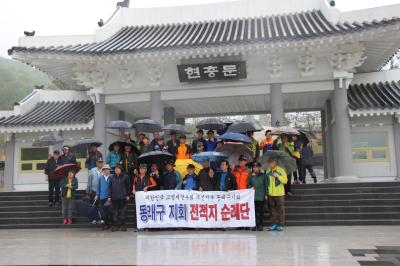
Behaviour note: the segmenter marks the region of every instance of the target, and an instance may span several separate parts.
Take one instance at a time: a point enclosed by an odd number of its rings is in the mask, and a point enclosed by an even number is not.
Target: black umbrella
[[[149,119],[143,119],[137,121],[133,124],[133,128],[134,128],[139,132],[152,132],[150,133],[156,132],[160,132],[162,128],[161,124],[157,121]]]
[[[125,146],[130,146],[133,152],[135,152],[138,157],[140,154],[140,152],[137,147],[133,145],[129,142],[123,141],[118,141],[111,143],[109,146],[109,151],[113,151],[114,149],[114,147],[117,143],[120,147],[120,152],[122,153],[124,150]]]
[[[107,127],[107,128],[118,129],[128,129],[132,128],[132,123],[131,123],[127,121],[121,120],[114,120],[116,121],[111,121]]]
[[[39,137],[38,139],[33,142],[32,146],[37,147],[41,147],[50,146],[64,142],[64,139],[60,136],[53,134],[47,134],[49,135],[44,135]]]
[[[141,164],[145,164],[150,165],[154,163],[158,164],[159,166],[164,165],[166,161],[173,160],[176,158],[171,154],[167,152],[156,151],[152,151],[147,153],[141,154],[138,158],[138,163]]]
[[[239,164],[239,157],[242,155],[246,157],[247,161],[248,162],[252,162],[254,158],[253,152],[246,146],[244,145],[245,144],[228,142],[229,143],[225,143],[222,147],[216,149],[217,152],[220,152],[227,156],[230,164],[237,165]]]
[[[244,133],[250,131],[262,131],[263,129],[257,122],[253,121],[245,122],[247,121],[240,121],[232,123],[229,127],[228,126],[227,132],[231,132]]]
[[[177,132],[179,134],[190,134],[191,132],[182,125],[178,124],[169,124],[165,126],[161,129],[165,132],[171,133],[172,132]]]
[[[79,149],[81,147],[88,148],[92,146],[92,145],[96,145],[96,147],[100,147],[102,144],[102,142],[96,139],[90,138],[86,138],[88,139],[82,139],[77,142],[73,147],[73,148],[77,148]]]
[[[199,122],[196,126],[196,128],[200,129],[209,130],[218,130],[222,129],[226,127],[225,123],[221,120],[217,118],[208,118]]]
[[[301,130],[299,130],[300,136],[302,141],[304,145],[307,145],[310,141],[311,136],[309,132]]]
[[[291,174],[292,173],[297,169],[296,160],[291,156],[288,153],[281,151],[270,150],[263,154],[261,158],[261,163],[263,167],[267,168],[268,166],[268,161],[272,158],[276,160],[278,165],[283,168],[284,168],[287,174]]]

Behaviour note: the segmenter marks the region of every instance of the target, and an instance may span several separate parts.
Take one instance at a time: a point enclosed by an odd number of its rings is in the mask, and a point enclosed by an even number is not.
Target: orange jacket
[[[186,144],[180,144],[177,148],[176,159],[189,159],[191,158],[191,154],[190,147]]]
[[[248,179],[250,175],[250,171],[248,170],[246,166],[242,167],[237,166],[232,172],[233,175],[235,176],[237,187],[238,190],[247,189],[247,185]]]

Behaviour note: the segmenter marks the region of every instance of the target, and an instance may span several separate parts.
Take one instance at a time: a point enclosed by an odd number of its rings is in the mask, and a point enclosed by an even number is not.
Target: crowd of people
[[[292,175],[295,183],[305,183],[305,170],[307,169],[316,183],[316,177],[312,167],[312,148],[308,145],[303,145],[297,137],[284,134],[276,137],[267,130],[264,139],[259,143],[254,137],[254,132],[247,132],[247,136],[251,139],[251,143],[245,144],[253,153],[254,160],[249,162],[245,155],[239,156],[237,165],[231,165],[226,158],[213,164],[207,160],[203,161],[202,169],[196,174],[194,164],[188,164],[185,176],[175,169],[175,160],[190,159],[194,153],[211,152],[224,145],[224,141],[218,140],[213,130],[209,130],[205,139],[203,130],[198,130],[196,138],[189,145],[185,135],[172,132],[167,142],[162,133],[156,132],[152,133],[152,140],[143,133],[138,135],[137,141],[132,140],[130,133],[123,134],[124,142],[114,142],[103,160],[103,156],[95,144],[89,146],[86,162],[89,171],[86,191],[87,197],[99,207],[103,231],[109,229],[126,231],[126,206],[138,191],[164,190],[230,191],[234,190],[255,189],[255,213],[256,227],[252,230],[263,230],[263,219],[266,202],[269,208],[271,217],[271,225],[268,230],[284,231],[285,217],[285,211],[284,207],[285,195],[292,195],[290,186]],[[49,206],[56,204],[62,205],[63,223],[70,225],[73,221],[72,216],[73,204],[78,186],[78,182],[73,169],[69,170],[67,175],[60,182],[50,178],[57,166],[68,164],[76,164],[76,158],[71,152],[71,147],[64,145],[62,155],[56,150],[48,160],[45,169],[45,174],[49,184]],[[269,158],[267,170],[263,168],[259,160],[261,153],[265,153],[271,150],[277,150],[286,152],[296,159],[298,170],[292,173],[286,173],[284,169],[278,165],[278,160],[274,157]],[[138,164],[138,153],[144,154],[152,151],[167,152],[176,157],[161,163]]]

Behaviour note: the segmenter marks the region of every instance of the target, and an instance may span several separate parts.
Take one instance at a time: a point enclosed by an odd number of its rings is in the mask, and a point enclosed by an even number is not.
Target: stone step
[[[344,200],[371,199],[400,199],[400,193],[347,193],[343,194],[304,194],[306,195],[300,194],[295,194],[289,199],[294,201],[301,200]]]

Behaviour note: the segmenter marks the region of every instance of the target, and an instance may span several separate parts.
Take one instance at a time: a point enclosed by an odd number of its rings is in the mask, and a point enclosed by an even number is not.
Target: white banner
[[[144,228],[177,228],[181,227],[190,228],[218,228],[241,227],[255,227],[254,190],[248,189],[228,192],[206,192],[179,190],[140,192],[136,192],[136,208],[137,226],[139,229]]]

